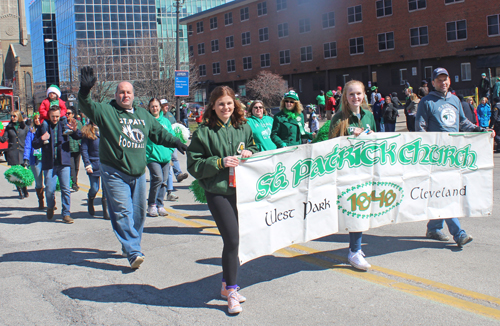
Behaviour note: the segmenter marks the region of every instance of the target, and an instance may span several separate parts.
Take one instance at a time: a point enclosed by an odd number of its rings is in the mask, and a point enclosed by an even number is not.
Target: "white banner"
[[[338,232],[339,230],[351,232],[362,231],[389,224],[453,217],[469,217],[491,215],[493,203],[493,140],[490,133],[377,133],[355,137],[340,137],[319,143],[280,149],[256,154],[236,168],[237,197],[240,237],[239,258],[242,263],[296,243],[305,242]]]

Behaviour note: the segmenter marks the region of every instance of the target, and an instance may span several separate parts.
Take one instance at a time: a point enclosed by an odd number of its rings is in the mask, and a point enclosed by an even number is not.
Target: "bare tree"
[[[272,106],[279,102],[284,94],[287,90],[286,83],[280,75],[272,73],[268,71],[261,71],[255,78],[249,81],[246,85],[247,90],[252,94],[254,98],[261,99],[266,106]]]

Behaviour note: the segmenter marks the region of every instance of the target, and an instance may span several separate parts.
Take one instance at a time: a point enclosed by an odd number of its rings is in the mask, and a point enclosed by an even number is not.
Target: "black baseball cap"
[[[439,67],[434,70],[432,74],[432,79],[435,80],[438,76],[443,74],[449,77],[449,75],[448,71],[444,68]]]

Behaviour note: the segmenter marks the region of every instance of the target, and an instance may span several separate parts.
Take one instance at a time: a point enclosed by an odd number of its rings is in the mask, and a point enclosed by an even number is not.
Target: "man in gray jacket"
[[[435,89],[422,99],[419,104],[416,115],[415,127],[417,132],[449,132],[472,131],[476,132],[491,131],[491,129],[486,129],[475,125],[466,118],[461,104],[459,99],[449,91],[451,83],[447,70],[443,68],[437,68],[433,71],[432,78],[432,84]],[[461,247],[473,240],[472,236],[468,235],[461,227],[458,218],[449,218],[447,219],[440,219],[430,220],[427,225],[426,237],[441,241],[448,241],[449,237],[442,232],[445,220],[449,230],[458,246]],[[492,138],[496,134],[492,132]]]

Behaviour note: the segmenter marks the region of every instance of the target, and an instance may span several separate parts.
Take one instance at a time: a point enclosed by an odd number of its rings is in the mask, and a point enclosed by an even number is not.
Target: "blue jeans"
[[[182,172],[178,158],[178,151],[179,150],[175,149],[172,154],[171,157],[171,161],[173,165],[173,172],[176,177],[180,174],[182,173]]]
[[[141,242],[146,213],[146,178],[145,174],[138,176],[130,176],[114,168],[101,163],[100,168],[103,188],[108,204],[108,210],[114,232],[118,239],[122,245],[122,249],[127,255],[130,260],[137,256],[144,256],[141,250]]]
[[[62,213],[63,216],[70,216],[70,205],[71,201],[70,194],[70,176],[71,170],[70,166],[66,166],[56,165],[52,169],[44,171],[46,200],[48,208],[54,208],[55,204],[55,194],[57,182],[58,178],[59,180],[61,191]]]
[[[459,221],[458,218],[449,218],[447,219],[439,219],[429,220],[429,221],[427,225],[427,231],[430,232],[437,232],[442,230],[444,226],[445,221],[448,226],[448,228],[450,233],[453,237],[456,242],[462,234],[465,234],[465,231],[462,229]]]
[[[35,179],[35,187],[36,189],[40,189],[44,187],[43,182],[43,176],[42,165],[41,160],[36,160],[36,162],[34,165],[30,165],[30,167]]]
[[[166,187],[167,185],[167,191],[173,191],[174,187],[173,188],[174,171],[174,167],[169,165],[169,171],[167,181]]]
[[[355,252],[361,250],[362,236],[362,232],[351,232],[349,233],[350,241],[349,247],[352,252]]]
[[[99,176],[95,176],[92,174],[90,174],[88,175],[90,184],[90,189],[88,193],[88,196],[91,198],[95,198],[96,195],[99,190],[100,186],[100,178]]]
[[[146,164],[150,172],[150,187],[148,201],[149,206],[155,204],[159,207],[164,207],[163,201],[165,197],[167,190],[167,180],[169,175],[170,167],[170,163],[160,163],[153,162]]]

